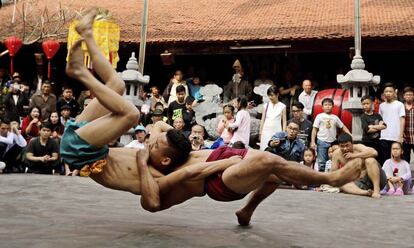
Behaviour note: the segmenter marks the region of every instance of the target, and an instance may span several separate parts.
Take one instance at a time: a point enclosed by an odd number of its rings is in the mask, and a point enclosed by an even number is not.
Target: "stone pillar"
[[[149,83],[150,77],[147,75],[143,76],[138,70],[138,62],[133,51],[132,54],[126,66],[127,69],[119,74],[125,82],[126,86],[126,90],[124,94],[125,98],[132,103],[137,107],[141,107],[143,104],[142,100],[139,99],[140,89],[141,89],[140,85],[145,85]],[[127,133],[121,136],[120,142],[125,145],[132,141],[132,135],[134,134],[134,130],[130,129]]]

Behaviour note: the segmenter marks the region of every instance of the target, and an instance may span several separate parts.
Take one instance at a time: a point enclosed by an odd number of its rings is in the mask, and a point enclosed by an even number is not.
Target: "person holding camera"
[[[188,138],[191,143],[192,149],[192,151],[196,151],[204,149],[208,149],[209,148],[205,146],[204,139],[205,133],[204,128],[200,125],[197,124],[192,127],[191,132]]]
[[[282,157],[287,160],[292,161],[300,162],[302,160],[305,147],[303,143],[298,136],[300,126],[299,122],[295,120],[291,120],[288,124],[285,132],[277,132],[273,135],[268,143],[268,147],[265,150]]]

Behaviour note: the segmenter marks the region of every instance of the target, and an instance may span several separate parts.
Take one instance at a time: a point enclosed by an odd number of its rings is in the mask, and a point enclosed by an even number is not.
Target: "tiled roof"
[[[323,39],[353,38],[353,10],[353,0],[149,0],[149,6],[148,41],[156,43],[161,42],[196,42],[261,40],[265,41]],[[391,37],[414,36],[414,0],[361,0],[362,33],[363,37]],[[125,42],[139,42],[139,33],[143,0],[115,0],[111,1],[103,0],[61,0],[61,4],[75,10],[86,9],[85,2],[89,6],[99,6],[109,9],[115,19],[121,25],[121,40]],[[10,21],[13,7],[9,6],[0,9],[0,19],[2,26],[0,33],[0,40],[12,34]],[[44,2],[48,3],[50,9],[56,8],[57,1],[39,0],[38,6],[44,7]]]

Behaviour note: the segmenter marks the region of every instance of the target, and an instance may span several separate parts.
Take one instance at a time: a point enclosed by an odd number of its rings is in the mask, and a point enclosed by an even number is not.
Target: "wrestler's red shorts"
[[[239,200],[245,197],[248,194],[240,194],[232,191],[223,183],[222,178],[222,172],[218,172],[206,178],[205,183],[205,191],[208,196],[213,199],[219,201],[230,201]],[[229,158],[237,155],[243,158],[247,153],[247,149],[236,149],[226,146],[221,146],[212,152],[208,158],[207,158],[206,162],[215,161]]]

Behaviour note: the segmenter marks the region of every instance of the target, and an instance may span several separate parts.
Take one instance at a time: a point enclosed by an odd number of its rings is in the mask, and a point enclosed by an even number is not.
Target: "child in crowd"
[[[251,120],[249,112],[247,110],[248,101],[246,97],[240,97],[238,98],[237,99],[237,105],[238,111],[236,115],[235,122],[230,124],[229,124],[227,128],[229,132],[233,132],[233,136],[230,141],[231,145],[238,141],[242,141],[247,148],[249,146],[250,136],[250,130]]]
[[[316,160],[316,153],[315,149],[311,148],[306,148],[308,149],[305,149],[303,157],[303,161],[300,163],[308,167],[316,171],[319,171],[318,164]]]
[[[328,155],[329,159],[330,160],[326,161],[325,168],[325,172],[330,172],[332,163],[332,155],[334,150],[332,145],[331,147],[328,148]]]
[[[398,195],[411,194],[412,188],[411,171],[410,166],[405,160],[401,159],[403,151],[402,150],[402,146],[399,142],[394,142],[391,147],[391,158],[386,161],[383,166],[383,170],[385,171],[387,178],[388,182],[386,187],[385,187],[384,191],[388,195]]]
[[[320,173],[325,171],[325,165],[329,158],[328,155],[328,149],[331,145],[336,139],[337,133],[337,128],[340,128],[342,131],[352,135],[348,129],[338,117],[332,113],[334,103],[331,98],[325,98],[322,102],[322,107],[324,112],[317,115],[314,121],[311,139],[311,148],[316,149],[317,147],[317,154],[319,169]]]
[[[263,112],[261,121],[260,126],[260,150],[264,151],[268,147],[268,143],[274,133],[286,130],[287,123],[286,110],[286,105],[278,100],[279,95],[279,91],[276,86],[272,86],[268,88],[267,93],[270,101],[263,105]]]
[[[217,129],[217,131],[220,135],[220,137],[223,141],[224,144],[227,145],[229,144],[232,137],[233,137],[233,133],[228,130],[227,128],[229,124],[234,123],[234,107],[231,105],[225,105],[223,108],[223,115],[224,113],[223,119],[219,121]]]
[[[373,98],[368,95],[361,97],[361,101],[364,113],[361,117],[361,124],[363,132],[362,139],[362,143],[367,146],[371,147],[378,151],[380,150],[379,141],[381,133],[381,130],[385,129],[386,125],[381,117],[378,113],[374,113],[373,108]],[[382,155],[379,154],[378,159],[379,163],[383,165],[384,160]]]

